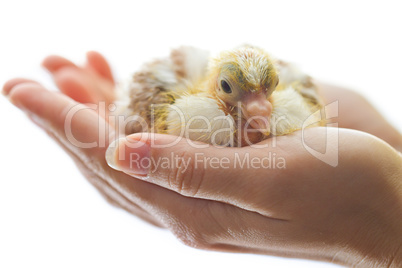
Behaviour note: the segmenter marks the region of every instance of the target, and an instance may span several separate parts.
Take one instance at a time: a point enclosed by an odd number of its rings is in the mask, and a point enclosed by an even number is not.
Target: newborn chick
[[[304,74],[292,65],[281,61],[275,61],[264,50],[251,46],[243,46],[232,50],[223,52],[219,56],[210,58],[208,52],[190,47],[183,47],[172,50],[170,57],[152,61],[144,65],[140,71],[135,73],[127,90],[120,99],[119,109],[115,113],[133,117],[125,127],[125,134],[147,131],[183,136],[190,139],[223,146],[244,146],[257,143],[271,136],[285,135],[306,126],[316,126],[324,124],[318,111],[323,107],[317,91],[310,77]],[[126,103],[120,102],[125,99]]]

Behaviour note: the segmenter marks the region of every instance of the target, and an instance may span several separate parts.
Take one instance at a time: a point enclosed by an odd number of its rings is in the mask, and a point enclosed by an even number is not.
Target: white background
[[[112,64],[116,79],[126,78],[143,62],[157,56],[166,55],[170,48],[185,44],[215,51],[231,48],[243,43],[255,44],[281,58],[295,62],[311,75],[323,80],[350,87],[364,94],[398,129],[402,131],[402,87],[401,83],[402,41],[402,10],[397,1],[223,1],[109,1],[0,1],[0,83],[17,76],[37,79],[51,89],[56,89],[48,75],[38,65],[47,54],[58,54],[83,63],[85,50],[97,50],[103,53]],[[147,225],[129,214],[108,205],[80,174],[67,156],[40,130],[26,119],[23,113],[15,108],[3,96],[0,100],[0,143],[0,267],[157,267],[161,266],[192,267],[331,267],[324,263],[254,255],[208,252],[185,247],[166,231]]]

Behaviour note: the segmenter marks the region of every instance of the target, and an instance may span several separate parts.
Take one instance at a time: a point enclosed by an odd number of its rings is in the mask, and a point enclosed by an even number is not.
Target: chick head
[[[270,135],[270,127],[269,123],[273,107],[269,99],[270,96],[275,89],[279,82],[278,74],[270,57],[263,50],[251,47],[245,47],[234,50],[223,52],[220,56],[214,59],[210,68],[210,82],[209,91],[214,95],[228,107],[235,111],[234,107],[241,112],[241,117],[246,120],[252,128],[257,129],[265,135]]]

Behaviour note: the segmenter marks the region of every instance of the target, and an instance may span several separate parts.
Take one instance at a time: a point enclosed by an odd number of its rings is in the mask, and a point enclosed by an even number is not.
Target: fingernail
[[[119,143],[120,138],[110,143],[110,144],[106,151],[105,156],[107,163],[111,168],[118,170],[120,170],[120,169],[116,164],[116,147]]]
[[[109,166],[114,169],[122,171],[131,175],[137,175],[142,176],[147,175],[149,171],[151,166],[150,155],[150,146],[147,144],[141,141],[132,140],[132,139],[121,138],[111,143],[108,148],[106,152],[106,160]]]

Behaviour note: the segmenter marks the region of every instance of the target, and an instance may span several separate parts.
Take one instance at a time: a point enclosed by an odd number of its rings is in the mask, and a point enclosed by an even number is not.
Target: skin
[[[363,98],[352,91],[322,84],[322,92],[327,101],[339,100],[339,115],[337,119],[340,129],[328,128],[328,136],[339,135],[338,157],[339,161],[336,168],[327,164],[308,153],[303,145],[303,141],[313,148],[324,148],[326,128],[311,128],[305,130],[303,140],[301,131],[261,143],[269,148],[217,148],[210,146],[206,148],[194,148],[188,140],[182,139],[175,145],[168,148],[157,148],[178,137],[165,135],[135,134],[114,143],[108,151],[109,165],[105,158],[107,146],[117,138],[106,115],[91,109],[83,109],[74,115],[71,125],[72,134],[77,141],[104,143],[99,138],[99,128],[106,130],[104,146],[95,146],[91,148],[79,148],[68,140],[64,125],[70,107],[87,107],[83,103],[112,102],[114,81],[108,64],[98,52],[88,52],[86,66],[80,67],[56,55],[44,59],[43,66],[49,70],[62,93],[48,91],[37,82],[20,78],[8,81],[3,88],[3,92],[15,106],[22,110],[52,137],[74,160],[86,178],[112,203],[155,225],[167,228],[187,245],[203,249],[264,254],[321,260],[347,265],[359,266],[400,267],[402,262],[402,155],[397,151],[402,149],[402,136]],[[286,160],[286,169],[260,168],[250,169],[235,167],[226,169],[200,165],[196,166],[195,155],[200,152],[206,157],[228,158],[232,163],[236,156],[265,157],[269,151]],[[158,160],[173,153],[183,160],[177,165],[168,169],[130,166],[129,160],[118,156],[124,150],[126,157],[133,153]],[[138,148],[132,148],[135,140]],[[188,168],[184,169],[184,163],[188,163]]]

